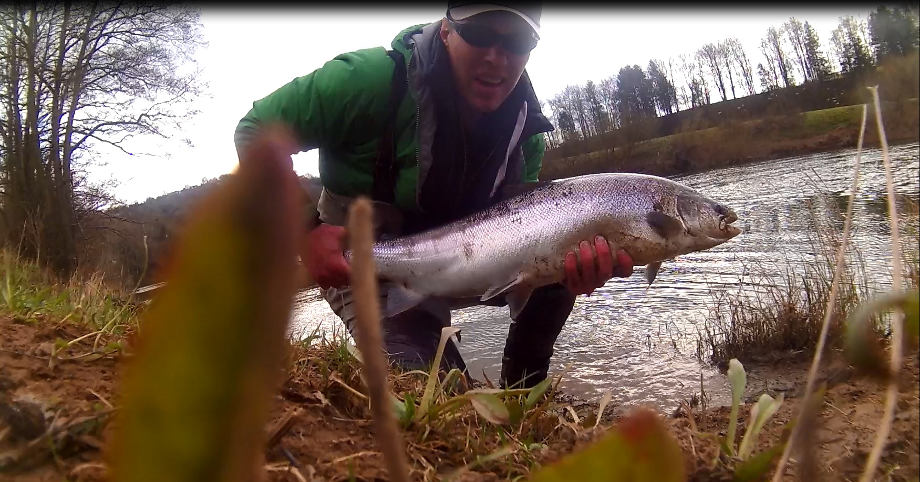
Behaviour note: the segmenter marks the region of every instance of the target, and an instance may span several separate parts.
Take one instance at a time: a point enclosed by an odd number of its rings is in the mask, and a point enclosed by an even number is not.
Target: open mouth
[[[503,78],[498,77],[480,76],[476,76],[475,80],[477,84],[483,87],[491,89],[496,89],[500,87],[504,82]]]
[[[726,208],[720,217],[719,226],[720,231],[726,233],[728,239],[737,235],[741,232],[740,228],[732,225],[733,222],[737,221],[738,217],[732,210]]]

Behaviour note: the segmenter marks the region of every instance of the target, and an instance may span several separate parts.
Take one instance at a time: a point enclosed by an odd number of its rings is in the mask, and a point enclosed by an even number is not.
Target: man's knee
[[[434,361],[441,334],[441,329],[446,325],[434,315],[424,310],[410,310],[390,318],[386,318],[382,321],[384,342],[389,358],[402,368],[410,370],[415,369],[428,370]],[[456,368],[466,371],[465,363],[453,340],[448,340],[442,355],[441,369],[448,370]]]

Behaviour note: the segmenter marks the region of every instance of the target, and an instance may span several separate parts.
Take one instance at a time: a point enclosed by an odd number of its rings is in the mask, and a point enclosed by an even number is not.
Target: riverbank
[[[2,423],[0,433],[0,480],[105,480],[107,467],[102,454],[113,429],[110,417],[122,408],[121,371],[135,352],[135,334],[144,309],[122,293],[106,291],[102,285],[76,280],[60,289],[45,278],[14,273],[37,273],[4,258],[0,280],[6,279],[0,310],[0,381]],[[284,376],[274,395],[264,430],[271,435],[262,468],[267,480],[373,480],[386,474],[373,434],[360,365],[341,339],[323,340],[308,336],[315,344],[293,343],[285,347]],[[611,404],[594,429],[598,403],[555,393],[550,403],[537,403],[506,421],[491,421],[467,403],[456,404],[437,417],[402,424],[413,477],[420,480],[439,480],[456,473],[459,480],[499,480],[531,475],[537,467],[549,464],[611,431],[636,406]],[[821,415],[827,428],[818,430],[828,464],[817,467],[829,480],[855,479],[863,463],[881,407],[881,387],[857,376],[832,352],[823,376],[830,388]],[[737,464],[718,447],[728,425],[728,408],[711,407],[704,393],[677,406],[662,407],[659,412],[671,438],[682,447],[683,463],[691,480],[728,480]],[[782,441],[785,426],[795,413],[810,349],[768,353],[764,367],[745,361],[749,375],[747,402],[764,392],[787,397],[779,416],[769,422],[755,454]],[[910,454],[916,452],[917,373],[915,356],[908,361],[897,419],[879,474],[908,481],[919,468]],[[233,327],[227,316],[215,316],[233,296],[204,297],[192,295],[170,320],[191,311],[182,326],[212,323],[194,345],[184,344],[196,353],[223,346],[220,330]],[[419,407],[426,374],[391,374],[390,384],[404,407]],[[215,285],[215,262],[200,265],[207,286]],[[169,383],[158,383],[151,392],[185,395]],[[185,339],[175,325],[162,352]],[[459,395],[441,394],[437,403],[468,401]],[[740,410],[740,439],[751,404]],[[213,236],[200,245],[207,254],[213,254]],[[513,396],[504,398],[505,407],[516,407]],[[102,332],[98,345],[87,333]],[[246,254],[220,260],[254,259]],[[220,379],[219,373],[193,381]],[[233,357],[245,355],[243,350],[233,350]],[[690,396],[696,384],[687,385]],[[257,291],[251,285],[244,293]]]
[[[664,176],[697,172],[777,158],[856,147],[859,133],[862,105],[852,105],[782,116],[732,123],[700,130],[694,130],[632,143],[625,142],[622,137],[613,137],[547,151],[540,178],[545,180],[599,172],[636,172]],[[917,98],[897,102],[883,102],[883,115],[888,143],[892,145],[917,141],[920,137],[920,111]],[[864,143],[867,148],[880,145],[874,120],[870,111]],[[575,152],[586,148],[590,152]]]
[[[102,451],[111,430],[110,417],[118,408],[121,367],[131,351],[130,334],[124,340],[124,350],[94,359],[69,356],[91,350],[92,339],[80,341],[61,352],[62,341],[78,339],[86,331],[77,324],[48,319],[39,321],[5,315],[0,320],[0,420],[0,480],[39,481],[62,480],[107,480],[107,467]],[[291,346],[286,379],[275,396],[267,431],[272,434],[264,468],[268,481],[316,480],[378,480],[386,477],[385,466],[375,441],[357,363],[333,342]],[[405,428],[414,478],[434,481],[452,473],[467,481],[500,480],[528,474],[536,467],[549,464],[601,437],[635,406],[608,406],[595,429],[598,404],[559,394],[527,427],[526,436],[497,436],[502,430],[481,419],[470,409],[448,424]],[[881,413],[883,389],[877,382],[858,376],[833,352],[820,377],[829,384],[814,438],[819,470],[827,480],[854,480],[860,473]],[[697,397],[661,415],[669,431],[681,447],[689,480],[730,480],[730,467],[719,457],[718,438],[728,427],[729,407],[703,407]],[[784,429],[797,412],[809,360],[808,352],[748,365],[748,393],[738,421],[744,428],[751,405],[760,393],[785,394],[786,402],[764,430],[756,451],[767,450],[784,437]],[[918,366],[915,353],[909,357],[902,373],[896,420],[882,459],[881,472],[895,480],[911,480],[920,470],[918,455]],[[397,391],[408,389],[405,377],[393,379]],[[798,469],[793,462],[789,474]]]

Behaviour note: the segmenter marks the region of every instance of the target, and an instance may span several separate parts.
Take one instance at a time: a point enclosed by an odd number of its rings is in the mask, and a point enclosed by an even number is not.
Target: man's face
[[[529,53],[518,53],[510,52],[500,43],[487,47],[476,47],[468,42],[444,19],[441,24],[440,37],[446,47],[450,59],[455,83],[460,94],[474,110],[484,113],[495,111],[504,101],[515,87],[529,58]],[[500,11],[480,14],[466,19],[463,23],[476,23],[480,26],[492,29],[496,33],[502,35],[531,35],[531,30],[528,24],[514,14]]]

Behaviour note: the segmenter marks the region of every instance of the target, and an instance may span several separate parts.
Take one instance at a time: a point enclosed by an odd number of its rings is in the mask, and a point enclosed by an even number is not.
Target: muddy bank
[[[62,480],[106,480],[106,468],[102,451],[110,429],[110,415],[118,403],[119,358],[63,360],[48,364],[56,339],[70,340],[82,334],[76,326],[46,323],[32,324],[6,317],[0,319],[0,460],[0,480],[39,481]],[[315,361],[293,367],[276,397],[267,432],[275,436],[265,454],[267,480],[279,481],[298,480],[291,468],[293,462],[306,480],[378,480],[386,476],[383,462],[373,439],[370,415],[364,402],[337,382],[354,383],[355,373],[337,372],[336,381],[322,374]],[[829,386],[813,441],[824,480],[854,480],[863,466],[882,407],[883,390],[873,381],[859,377],[835,353],[822,374]],[[543,444],[526,457],[517,454],[467,470],[458,480],[501,480],[551,462],[595,439],[633,407],[608,405],[598,429],[591,430],[598,409],[596,403],[558,394],[555,399],[556,411],[535,433]],[[702,407],[697,399],[662,415],[683,450],[690,480],[729,480],[731,475],[721,463],[714,463],[718,450],[713,438],[727,430],[728,407]],[[785,393],[787,402],[765,428],[757,450],[769,448],[782,436],[785,424],[796,414],[809,359],[806,353],[748,364],[749,402],[764,391],[771,394]],[[895,480],[913,480],[920,469],[918,458],[918,367],[915,353],[909,358],[901,379],[901,392],[895,424],[883,456],[881,471]],[[477,432],[460,434],[437,430],[430,433],[405,431],[415,473],[419,480],[430,463],[439,475],[470,462]],[[562,423],[558,417],[573,421],[562,407],[571,405],[582,423]],[[750,405],[742,409],[739,422],[743,428]],[[54,443],[56,455],[51,454],[49,441]],[[484,421],[479,430],[492,430]],[[789,476],[798,468],[792,463]]]

